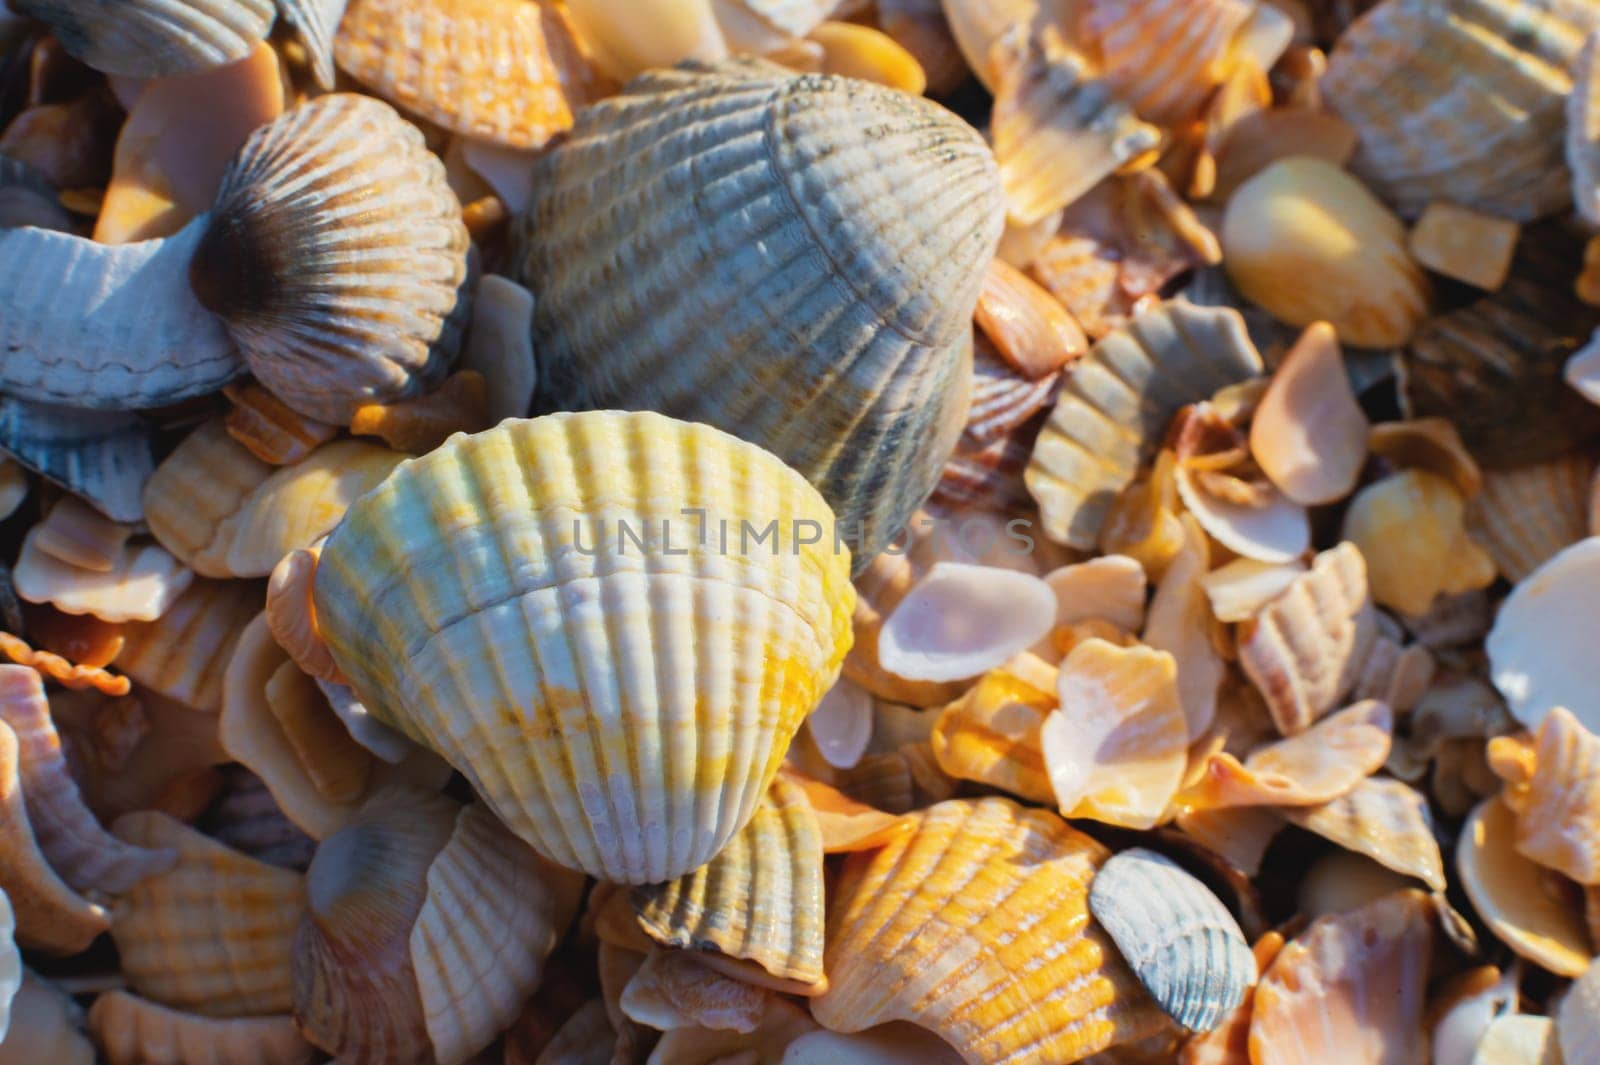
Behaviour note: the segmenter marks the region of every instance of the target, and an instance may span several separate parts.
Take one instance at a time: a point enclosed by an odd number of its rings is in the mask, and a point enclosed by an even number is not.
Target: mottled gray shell
[[[1089,908],[1095,920],[1106,930],[1146,990],[1172,1019],[1190,1031],[1209,1032],[1231,1014],[1258,977],[1254,957],[1235,919],[1213,893],[1200,881],[1163,855],[1136,847],[1112,857],[1099,869],[1089,892]]]
[[[245,57],[266,35],[276,15],[272,0],[15,0],[11,7],[46,22],[69,53],[100,72],[144,79],[198,73]]]
[[[816,484],[836,512],[845,536],[863,522],[856,562],[864,566],[931,490],[966,416],[973,308],[1004,222],[995,161],[975,131],[933,103],[866,83],[832,76],[795,77],[765,62],[735,62],[646,73],[617,96],[580,111],[570,137],[537,164],[532,200],[518,227],[520,278],[537,296],[534,333],[541,366],[541,401],[552,409],[647,409],[716,425],[774,452]]]

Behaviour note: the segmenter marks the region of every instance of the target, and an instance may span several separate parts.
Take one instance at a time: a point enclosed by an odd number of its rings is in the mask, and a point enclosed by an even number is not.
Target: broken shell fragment
[[[422,454],[434,449],[455,432],[476,432],[489,427],[487,386],[484,378],[475,371],[466,370],[454,373],[430,393],[390,403],[367,403],[355,408],[348,427],[354,436],[377,436],[395,451]]]
[[[1355,179],[1335,165],[1312,157],[1295,157],[1276,162],[1243,184],[1229,201],[1221,232],[1225,269],[1239,291],[1287,324],[1305,327],[1319,320],[1331,323],[1343,343],[1363,347],[1395,346],[1408,340],[1427,314],[1431,294],[1424,274],[1408,255],[1403,225]]]
[[[1291,501],[1305,505],[1326,504],[1345,497],[1354,487],[1367,454],[1368,422],[1355,397],[1343,365],[1336,334],[1330,325],[1320,322],[1308,327],[1278,367],[1253,417],[1249,436],[1251,455],[1274,484]]]
[[[1141,847],[1115,854],[1096,872],[1087,901],[1094,919],[1106,930],[1147,991],[1171,1018],[1190,1032],[1210,1032],[1239,1004],[1258,977],[1254,957],[1232,915],[1205,885],[1167,857]]]
[[[1088,343],[1076,321],[1056,299],[1024,274],[998,258],[990,264],[975,313],[975,323],[988,337],[1001,357],[1011,366],[1032,381],[1052,374],[1084,353]]]
[[[941,768],[955,778],[972,780],[1002,789],[1034,803],[1053,803],[1054,797],[1041,749],[1040,728],[1047,714],[1057,706],[1053,678],[1028,678],[1003,666],[984,675],[969,691],[940,711],[929,742]]]
[[[1491,739],[1487,751],[1490,768],[1507,783],[1501,799],[1516,815],[1516,848],[1519,853],[1584,885],[1600,884],[1600,738],[1589,732],[1563,707],[1554,707],[1541,721],[1526,761],[1520,757],[1525,741],[1513,736]]]
[[[1494,1019],[1486,1030],[1473,1055],[1470,1065],[1564,1065],[1553,1022],[1549,1017],[1514,1014],[1507,1014]]]
[[[1444,202],[1429,203],[1409,234],[1408,248],[1418,263],[1443,275],[1492,291],[1499,288],[1508,276],[1520,230],[1516,222],[1484,214]]]
[[[1269,482],[1246,482],[1220,471],[1197,469],[1181,462],[1175,472],[1176,490],[1190,514],[1213,539],[1238,555],[1260,561],[1282,563],[1294,560],[1311,546],[1310,520],[1305,508],[1288,500]]]
[[[878,659],[883,668],[908,680],[951,681],[972,677],[1000,664],[1043,638],[1053,625],[1057,604],[1050,587],[1037,577],[1014,570],[939,561],[899,603],[884,624],[878,639]]]
[[[857,763],[871,742],[875,712],[875,700],[871,693],[841,675],[806,719],[807,732],[825,761],[834,768],[849,769]]]
[[[170,1008],[118,989],[98,995],[88,1013],[88,1027],[110,1065],[185,1065],[189,1062],[205,1062],[209,1065],[311,1065],[316,1050],[301,1037],[289,1015],[215,1018]]]
[[[1484,472],[1482,494],[1467,505],[1466,526],[1471,536],[1488,552],[1500,574],[1514,584],[1520,582],[1560,550],[1584,538],[1588,533],[1591,481],[1596,468],[1593,460],[1580,453],[1572,453],[1546,462]]]
[[[1600,577],[1600,537],[1589,537],[1560,551],[1517,585],[1501,605],[1485,643],[1493,684],[1502,693],[1513,716],[1525,727],[1537,728],[1551,708],[1562,706],[1569,710],[1589,732],[1600,734],[1600,702],[1592,681],[1593,642],[1589,630]]]
[[[1341,535],[1360,549],[1374,601],[1412,615],[1424,613],[1439,593],[1456,594],[1488,586],[1495,577],[1494,562],[1466,532],[1464,502],[1455,487],[1438,475],[1415,469],[1400,472],[1366,486],[1355,496],[1345,514]]]
[[[45,176],[29,163],[6,154],[0,154],[0,228],[34,226],[43,229],[70,231],[75,227],[72,218],[59,204],[56,190]]]
[[[196,73],[243,58],[267,33],[277,13],[271,0],[124,0],[110,8],[90,0],[20,0],[17,9],[50,25],[66,51],[102,73],[143,79]]]
[[[821,72],[873,82],[913,95],[920,95],[927,89],[927,76],[916,58],[891,37],[877,29],[852,22],[828,20],[811,29],[805,40],[822,48]]]
[[[943,802],[910,815],[880,849],[849,854],[830,902],[826,966],[830,990],[812,1001],[813,1015],[827,1027],[848,1034],[891,1020],[908,1020],[939,1035],[972,1064],[1015,1065],[1039,1058],[1069,1061],[1154,1032],[1162,1017],[1106,935],[1087,913],[1090,881],[1109,853],[1050,812],[1023,808],[1000,798]],[[991,993],[973,996],[956,990],[974,980]]]
[[[202,235],[193,243],[188,278],[201,304],[222,318],[257,379],[298,412],[331,424],[346,424],[356,405],[414,395],[442,379],[459,344],[467,308],[467,233],[440,161],[425,149],[420,132],[379,100],[341,92],[300,105],[251,135],[229,169]]]
[[[161,616],[188,587],[194,575],[160,546],[150,543],[121,549],[110,572],[99,572],[65,563],[40,548],[40,531],[48,527],[41,523],[26,534],[12,575],[17,595],[28,602],[49,603],[65,614],[91,615],[107,622],[152,621]]]
[[[134,531],[133,527],[110,521],[76,498],[68,496],[58,501],[31,532],[39,549],[58,560],[82,569],[105,573],[113,571],[125,544]]]
[[[1433,891],[1444,891],[1446,884],[1443,862],[1424,795],[1400,781],[1373,777],[1361,781],[1344,795],[1328,803],[1311,807],[1282,807],[1279,812],[1292,823],[1367,857],[1390,869],[1425,882]]]
[[[1299,561],[1285,563],[1270,563],[1239,557],[1200,576],[1200,583],[1208,599],[1213,616],[1223,623],[1242,622],[1257,616],[1264,607],[1285,592],[1308,568]]]
[[[274,467],[260,460],[228,433],[222,420],[211,418],[185,437],[164,459],[146,483],[141,507],[155,538],[174,555],[203,576],[227,577],[226,557],[238,525],[236,516],[254,492],[273,474]]]
[[[698,954],[652,947],[639,969],[630,978],[618,1002],[628,1019],[652,1028],[666,1030],[697,1027],[746,1033],[756,1031],[772,997],[767,991],[725,975],[704,964]]]
[[[999,70],[995,58],[995,45],[1012,27],[1026,27],[1033,19],[1038,7],[1038,0],[943,0],[942,6],[950,31],[970,70],[992,94],[998,87]]]
[[[251,582],[195,580],[179,599],[154,622],[130,623],[123,630],[126,642],[116,664],[141,685],[195,709],[215,714],[223,705],[223,677],[239,635],[260,607],[260,586]]]
[[[331,440],[337,433],[336,427],[306,417],[294,411],[263,386],[250,382],[225,386],[223,392],[231,404],[224,424],[229,435],[242,444],[257,458],[271,465],[285,465],[300,461],[316,447]]]
[[[1192,515],[1182,516],[1184,543],[1163,574],[1152,599],[1142,639],[1154,649],[1169,652],[1175,659],[1179,695],[1185,718],[1188,741],[1195,741],[1210,727],[1216,715],[1217,695],[1226,667],[1213,639],[1213,626],[1203,580],[1210,563],[1209,543]],[[1120,556],[1103,556],[1103,560]]]

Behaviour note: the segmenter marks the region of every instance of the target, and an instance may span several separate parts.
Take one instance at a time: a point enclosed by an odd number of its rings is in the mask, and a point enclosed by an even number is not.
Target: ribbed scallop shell
[[[1577,452],[1547,462],[1484,472],[1482,493],[1468,504],[1466,530],[1489,553],[1501,575],[1513,583],[1523,580],[1551,556],[1588,535],[1591,478],[1596,467],[1593,459]]]
[[[172,850],[152,850],[131,846],[106,832],[84,803],[65,759],[39,674],[26,666],[0,665],[0,719],[12,728],[18,746],[19,778],[31,827],[38,846],[57,873],[73,888],[84,893],[93,889],[113,893],[123,891],[144,876],[168,869],[178,856]]]
[[[870,84],[831,76],[789,77],[767,63],[741,62],[642,76],[623,94],[581,111],[570,138],[536,164],[533,199],[520,224],[519,276],[536,295],[535,328],[543,400],[555,407],[648,409],[725,428],[770,450],[819,486],[863,567],[933,488],[966,414],[971,314],[1004,223],[994,162],[976,133],[935,104]]]
[[[144,519],[141,497],[146,482],[155,468],[151,429],[138,415],[88,410],[34,403],[10,395],[0,397],[0,448],[22,465],[70,491],[115,521],[132,522]]]
[[[831,896],[827,952],[828,992],[812,1001],[813,1014],[827,1027],[840,1032],[860,1031],[886,1021],[907,1019],[940,1035],[974,1065],[1073,1060],[1153,1032],[1162,1016],[1087,910],[1090,881],[1108,855],[1104,848],[1048,811],[1022,808],[1002,798],[947,801],[908,816],[881,849],[849,854]]]
[[[268,32],[276,13],[271,0],[119,0],[114,5],[95,0],[19,0],[16,9],[45,21],[66,51],[100,72],[142,79],[196,73],[243,58]]]
[[[1088,354],[1067,370],[1056,407],[1038,437],[1026,474],[1028,490],[1039,503],[1045,534],[1080,551],[1094,548],[1113,498],[1153,456],[1173,415],[1184,405],[1207,399],[1219,388],[1261,375],[1263,366],[1238,312],[1227,308],[1199,308],[1180,298],[1152,308],[1100,340]]]
[[[749,818],[802,720],[832,683],[849,642],[848,555],[827,542],[802,548],[803,521],[831,527],[832,516],[814,489],[767,453],[715,430],[648,414],[592,413],[507,422],[408,462],[354,505],[323,548],[313,592],[319,625],[335,660],[372,714],[446,757],[511,828],[549,858],[619,883],[655,882],[684,874],[709,860]],[[776,520],[783,550],[737,543],[741,522],[762,526]],[[700,525],[686,507],[705,510],[706,543],[698,542]],[[725,552],[717,541],[722,520],[734,527]]]
[[[222,391],[231,404],[224,421],[228,434],[245,447],[257,458],[272,465],[285,465],[302,460],[315,448],[331,440],[337,433],[337,428],[304,416],[292,410],[269,390],[254,382],[226,386]]]
[[[1412,1065],[1428,1058],[1423,1019],[1432,936],[1433,905],[1418,890],[1394,893],[1351,912],[1322,917],[1281,950],[1256,987],[1249,1041],[1249,1060],[1258,1065],[1327,1065],[1331,1062],[1369,1062],[1375,1065]]]
[[[75,567],[102,573],[111,573],[115,568],[124,546],[136,530],[134,526],[111,521],[76,498],[67,496],[53,504],[32,531],[36,548],[57,560]]]
[[[1317,807],[1282,807],[1279,811],[1289,821],[1353,851],[1360,853],[1395,871],[1422,880],[1434,891],[1444,891],[1446,884],[1443,862],[1426,800],[1418,791],[1397,780],[1374,777],[1363,780],[1342,797]]]
[[[1096,873],[1087,898],[1091,914],[1108,933],[1147,991],[1171,1018],[1191,1032],[1212,1031],[1241,1002],[1257,976],[1254,957],[1236,921],[1210,889],[1172,860],[1141,847],[1113,855]]]
[[[334,54],[340,68],[380,96],[451,131],[507,147],[535,149],[572,124],[573,109],[589,101],[595,86],[564,9],[555,3],[520,0],[353,0],[338,28]]]
[[[225,175],[205,233],[195,248],[188,276],[201,303],[222,317],[257,379],[297,411],[325,422],[344,425],[361,402],[394,400],[421,392],[442,379],[457,350],[468,307],[467,266],[468,236],[441,162],[424,148],[421,133],[379,100],[352,94],[330,94],[301,105],[251,135]]]
[[[1586,730],[1569,711],[1556,706],[1540,722],[1532,752],[1533,760],[1526,772],[1509,775],[1500,768],[1497,747],[1519,741],[1500,737],[1489,742],[1489,765],[1508,782],[1501,798],[1516,812],[1516,848],[1523,855],[1584,885],[1600,885],[1600,738]]]
[[[118,989],[98,995],[88,1013],[88,1026],[109,1065],[307,1065],[314,1060],[315,1049],[300,1036],[290,1015],[283,1015],[219,1019],[172,1009]]]
[[[350,0],[276,0],[283,17],[298,33],[310,59],[313,76],[322,89],[332,91],[335,80],[334,57],[334,39]]]
[[[759,805],[750,822],[706,865],[669,883],[636,887],[632,899],[642,927],[658,942],[671,947],[718,951],[729,956],[754,960],[774,976],[813,985],[823,977],[823,924],[822,840],[816,817],[798,784],[779,776]]]
[[[1571,172],[1573,201],[1578,212],[1591,226],[1600,226],[1600,29],[1590,33],[1572,69],[1574,86],[1567,102],[1566,162]]]
[[[1385,199],[1411,214],[1437,199],[1524,221],[1564,208],[1571,193],[1562,152],[1564,105],[1573,83],[1570,72],[1586,33],[1600,25],[1600,12],[1585,0],[1388,0],[1354,23],[1333,48],[1321,87],[1331,108],[1354,126],[1361,137],[1351,167]]]
[[[126,640],[116,666],[144,686],[198,710],[216,712],[222,708],[224,674],[239,635],[261,606],[261,588],[257,582],[197,580],[156,622],[129,624],[122,629]]]
[[[8,354],[0,364],[0,388],[34,400],[99,410],[127,410],[164,405],[212,392],[245,372],[245,366],[223,326],[199,304],[189,290],[185,266],[201,242],[207,224],[198,219],[172,237],[116,246],[96,243],[86,238],[29,227],[0,230],[0,345]]]
[[[1336,706],[1354,687],[1377,636],[1377,615],[1368,593],[1364,560],[1353,544],[1342,543],[1317,555],[1310,571],[1297,576],[1287,587],[1238,628],[1237,639],[1240,664],[1266,701],[1275,725],[1285,736],[1299,733]]]
[[[130,988],[161,1003],[219,1017],[288,1012],[290,1005],[290,951],[294,929],[305,907],[304,876],[257,861],[204,836],[166,814],[149,811],[123,815],[113,826],[114,833],[126,842],[146,848],[160,847],[178,850],[178,862],[171,870],[145,878],[117,897],[112,907],[112,932]]]

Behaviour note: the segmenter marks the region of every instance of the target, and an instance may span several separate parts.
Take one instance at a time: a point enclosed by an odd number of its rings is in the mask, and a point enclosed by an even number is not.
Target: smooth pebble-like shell
[[[830,990],[812,1001],[813,1015],[827,1027],[848,1034],[894,1019],[914,1022],[947,1040],[970,1065],[1003,1065],[1040,1060],[1070,1061],[1152,1032],[1162,1019],[1109,938],[1088,916],[1089,883],[1109,853],[1050,812],[1022,808],[1002,798],[947,801],[911,815],[881,849],[848,855],[829,908],[827,965]]]
[[[857,764],[871,742],[875,713],[875,699],[870,692],[841,676],[823,697],[806,720],[806,730],[819,753],[829,765],[839,769],[848,769]]]
[[[849,643],[848,555],[826,541],[802,547],[805,522],[824,528],[833,518],[814,489],[769,454],[716,430],[646,414],[591,412],[506,422],[409,462],[353,505],[322,551],[315,579],[315,616],[334,659],[371,713],[464,771],[491,808],[545,856],[621,883],[657,882],[703,865],[748,820],[797,728],[834,680]],[[687,508],[703,508],[708,526],[776,522],[784,547],[720,551],[715,534],[700,543]]]
[[[143,519],[142,491],[155,466],[152,431],[137,415],[40,404],[7,395],[0,397],[0,448],[22,465],[80,497],[115,521],[131,522]]]
[[[223,704],[223,677],[239,635],[260,607],[260,585],[256,582],[196,580],[156,622],[126,624],[123,630],[126,642],[117,662],[118,667],[144,686],[195,709],[215,713]]]
[[[1250,431],[1250,452],[1276,487],[1293,502],[1308,505],[1331,503],[1347,495],[1354,488],[1367,454],[1368,422],[1351,389],[1334,330],[1324,322],[1309,326],[1278,367],[1253,416]]]
[[[1141,847],[1111,856],[1095,875],[1088,898],[1091,915],[1108,933],[1147,991],[1171,1018],[1190,1032],[1211,1031],[1238,1005],[1257,977],[1254,955],[1232,915],[1210,889],[1169,858]]]
[[[1600,738],[1587,731],[1571,713],[1558,706],[1544,716],[1531,743],[1513,736],[1491,739],[1487,754],[1490,768],[1507,782],[1501,800],[1516,813],[1516,848],[1523,855],[1584,885],[1600,885]],[[1526,744],[1526,761],[1516,749]]]
[[[473,306],[473,315],[459,362],[460,369],[481,372],[488,386],[490,420],[493,425],[509,417],[523,417],[529,412],[537,380],[536,362],[531,336],[534,301],[528,290],[510,279],[486,273],[479,282]]]
[[[1566,707],[1589,732],[1600,734],[1600,693],[1593,683],[1593,606],[1600,591],[1600,537],[1589,537],[1561,550],[1513,588],[1512,593],[1501,604],[1485,644],[1492,682],[1504,697],[1513,716],[1526,727],[1536,728],[1554,706]]]
[[[425,149],[421,133],[385,104],[369,97],[338,92],[300,105],[251,135],[228,170],[203,234],[193,246],[189,278],[199,302],[222,318],[257,379],[297,411],[330,424],[344,424],[363,401],[403,399],[441,381],[460,342],[468,305],[467,233],[440,161]]]
[[[1114,497],[1154,455],[1173,415],[1185,405],[1209,398],[1219,388],[1260,375],[1263,366],[1238,312],[1223,308],[1200,308],[1180,299],[1152,308],[1104,338],[1067,371],[1057,404],[1035,443],[1026,476],[1029,491],[1039,503],[1044,532],[1053,539],[1084,551],[1094,547]]]
[[[1410,615],[1423,614],[1440,594],[1457,594],[1489,586],[1495,578],[1495,562],[1467,531],[1465,504],[1455,486],[1441,476],[1419,469],[1408,469],[1365,485],[1350,501],[1340,530],[1343,539],[1354,544],[1364,557],[1371,595],[1378,604]]]
[[[1465,527],[1494,561],[1499,573],[1515,585],[1562,549],[1583,538],[1589,533],[1590,486],[1595,469],[1595,461],[1579,452],[1545,462],[1505,469],[1491,469],[1484,473],[1482,494],[1468,503]]]
[[[973,677],[996,666],[1040,640],[1052,627],[1056,611],[1055,594],[1036,576],[1010,569],[939,561],[896,606],[878,634],[877,655],[881,667],[905,679],[921,681],[952,681]]]
[[[1324,805],[1309,807],[1284,807],[1279,811],[1290,822],[1333,841],[1343,847],[1365,855],[1388,868],[1423,881],[1434,891],[1443,891],[1446,885],[1443,862],[1425,797],[1401,781],[1374,777],[1361,781],[1346,794]]]
[[[277,13],[271,0],[119,0],[114,5],[91,0],[20,0],[16,9],[48,23],[65,50],[99,72],[139,79],[197,73],[242,58],[266,35]]]
[[[790,77],[769,64],[742,62],[651,74],[630,84],[629,91],[580,111],[571,136],[536,164],[533,200],[517,226],[519,278],[533,291],[542,402],[558,408],[642,408],[715,425],[769,449],[816,484],[837,513],[838,529],[864,567],[933,488],[965,417],[971,341],[970,318],[1003,225],[994,160],[975,132],[935,104],[863,82],[828,76]]]
[[[1591,31],[1571,71],[1574,85],[1566,104],[1566,134],[1565,153],[1567,165],[1572,175],[1573,202],[1578,213],[1591,225],[1600,225],[1600,28]]]
[[[88,1013],[88,1026],[110,1065],[310,1065],[315,1055],[315,1049],[300,1036],[291,1017],[286,1014],[269,1016],[214,1018],[170,1008],[119,989],[98,995]]]

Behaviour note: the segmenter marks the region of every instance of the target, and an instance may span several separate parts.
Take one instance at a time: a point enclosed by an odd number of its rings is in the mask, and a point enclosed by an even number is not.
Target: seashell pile
[[[1600,3],[1576,0],[13,0],[0,5],[0,1065],[1600,1065]]]

